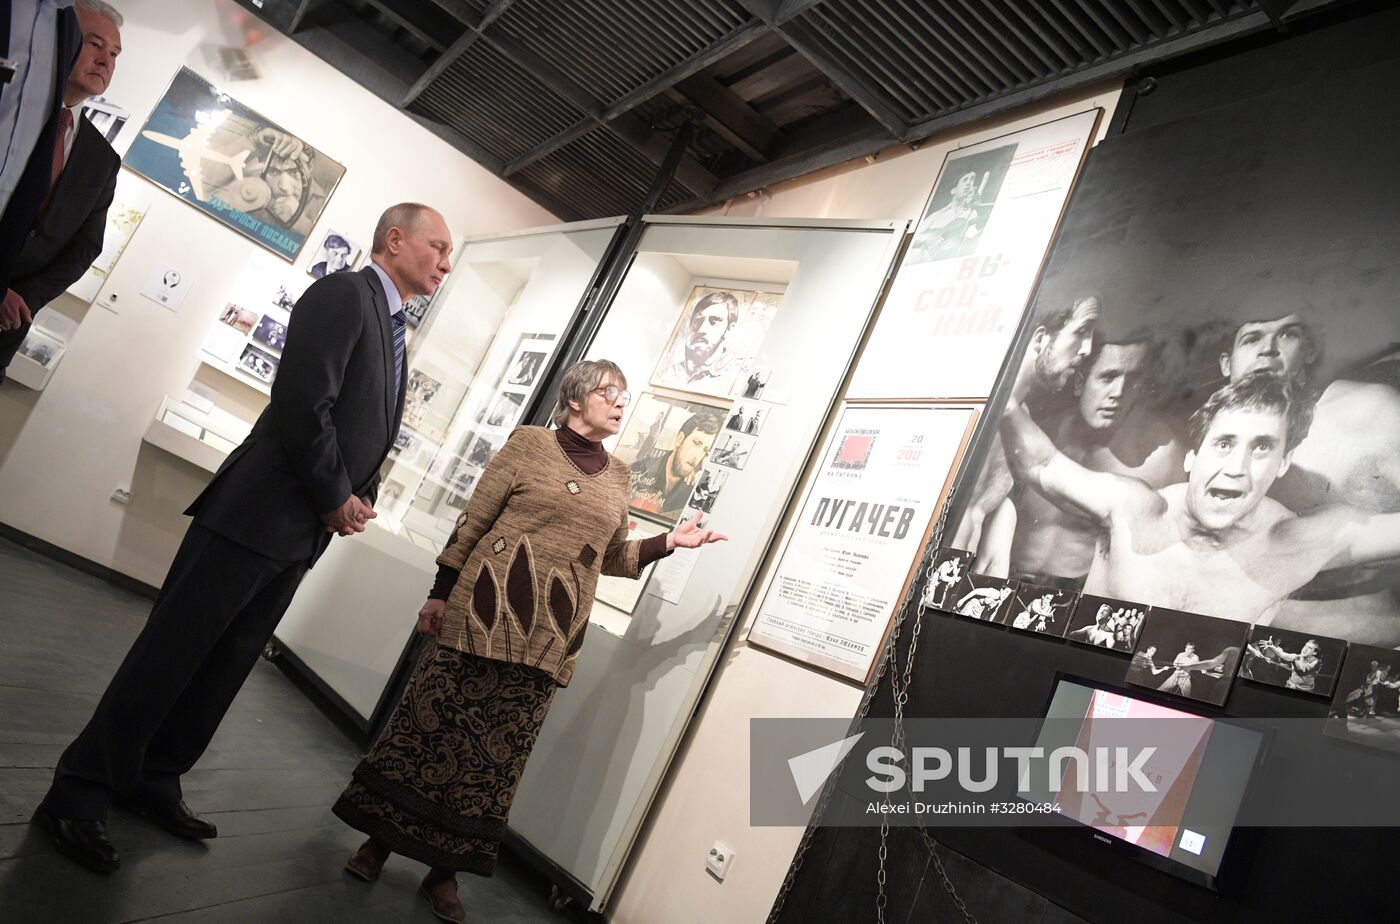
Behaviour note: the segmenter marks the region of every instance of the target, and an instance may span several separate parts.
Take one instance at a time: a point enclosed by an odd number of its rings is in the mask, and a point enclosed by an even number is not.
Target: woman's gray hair
[[[561,379],[552,420],[556,427],[563,427],[573,411],[569,405],[570,400],[583,406],[589,393],[596,388],[603,379],[610,375],[615,379],[620,389],[625,389],[627,384],[625,375],[617,364],[607,359],[579,361],[566,370]]]
[[[111,5],[103,0],[75,0],[74,6],[79,9],[83,9],[104,16],[120,29],[124,23],[123,15]]]

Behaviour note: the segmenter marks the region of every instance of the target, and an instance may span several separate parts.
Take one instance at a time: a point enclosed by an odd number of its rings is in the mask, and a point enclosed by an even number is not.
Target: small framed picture
[[[320,278],[331,273],[351,270],[362,249],[347,236],[331,229],[324,237],[311,259],[308,269],[309,274],[316,278]]]
[[[252,332],[252,339],[280,352],[286,341],[287,327],[269,315],[264,315]]]
[[[1010,610],[1017,585],[1014,581],[982,574],[969,573],[960,591],[960,595],[953,605],[952,611],[962,616],[987,622],[1002,623],[1006,622],[1006,613]]]
[[[1226,701],[1250,627],[1248,623],[1180,611],[1153,607],[1146,618],[1125,679],[1129,683],[1163,692],[1220,706]]]
[[[241,370],[262,382],[270,385],[275,378],[278,367],[279,361],[276,357],[250,344],[246,346],[238,362],[238,366]]]
[[[1006,624],[1018,630],[1056,637],[1062,637],[1067,630],[1070,616],[1074,609],[1079,594],[1074,592],[1036,584],[1022,583],[1017,587],[1011,606],[1003,613]]]
[[[38,328],[31,327],[19,347],[20,354],[46,368],[58,360],[67,345],[62,341],[48,335]]]
[[[1147,605],[1091,595],[1081,595],[1070,620],[1065,637],[1069,640],[1081,644],[1130,654],[1135,650],[1142,625],[1149,611]]]
[[[1353,644],[1348,647],[1324,730],[1327,735],[1386,750],[1400,751],[1400,650]]]
[[[1347,649],[1347,644],[1344,640],[1256,624],[1252,628],[1239,673],[1243,679],[1322,697],[1331,698]]]
[[[257,312],[230,302],[226,304],[219,317],[220,322],[245,335],[249,334],[258,322],[259,316]]]

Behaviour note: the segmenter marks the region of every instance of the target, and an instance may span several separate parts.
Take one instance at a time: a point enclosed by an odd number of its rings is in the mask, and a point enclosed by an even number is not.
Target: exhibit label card
[[[974,423],[976,410],[966,405],[853,405],[845,408],[807,495],[748,637],[750,641],[863,683],[870,672],[955,465]]]
[[[939,398],[987,398],[1020,322],[1100,114],[1096,108],[952,152],[945,161],[858,366],[847,397],[860,399]]]

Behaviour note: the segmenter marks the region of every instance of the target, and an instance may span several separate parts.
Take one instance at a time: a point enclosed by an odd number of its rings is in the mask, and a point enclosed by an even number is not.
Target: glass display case
[[[369,728],[413,634],[415,617],[434,578],[435,558],[472,491],[477,475],[517,421],[531,393],[542,380],[621,220],[602,220],[467,240],[454,256],[452,273],[409,342],[404,417],[399,439],[382,471],[376,517],[362,536],[334,541],[307,576],[275,634],[276,646],[291,658],[362,727]]]

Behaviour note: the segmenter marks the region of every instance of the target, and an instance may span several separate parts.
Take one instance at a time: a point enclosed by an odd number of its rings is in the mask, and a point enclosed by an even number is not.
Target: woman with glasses
[[[601,441],[618,433],[629,395],[621,368],[608,360],[577,362],[562,377],[553,421],[558,428],[519,427],[489,463],[438,560],[438,578],[418,616],[418,630],[437,641],[418,663],[400,702],[332,810],[345,822],[371,836],[345,866],[358,879],[373,881],[392,851],[430,865],[423,887],[439,919],[465,920],[456,889],[457,870],[491,876],[515,791],[556,689],[568,685],[580,650],[600,573],[637,579],[644,567],[678,547],[692,548],[727,538],[702,527],[698,518],[647,540],[628,540],[629,469],[603,449]]]

